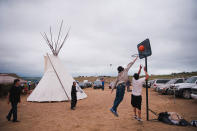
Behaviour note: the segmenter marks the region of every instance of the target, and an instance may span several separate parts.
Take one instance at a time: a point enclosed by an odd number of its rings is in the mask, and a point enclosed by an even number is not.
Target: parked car
[[[148,83],[149,88],[150,87],[154,84],[155,80],[149,80]]]
[[[94,80],[93,88],[96,89],[101,89],[102,87],[102,82],[100,80],[96,80],[95,82]]]
[[[154,82],[156,80],[149,80],[148,83],[148,88],[150,88]],[[146,83],[147,82],[143,83],[143,87],[146,88]]]
[[[197,99],[197,85],[193,87],[192,86],[191,90],[192,94],[191,92],[191,96],[193,99]]]
[[[186,99],[190,99],[191,97],[191,88],[197,85],[197,76],[194,76],[189,78],[183,83],[178,84],[174,87],[175,89],[175,95],[178,96],[182,97]]]
[[[169,81],[169,79],[156,79],[152,85],[151,87],[155,89],[155,91],[157,91],[157,87],[163,85]]]
[[[183,78],[174,78],[176,79],[172,79],[165,84],[158,87],[158,89],[157,89],[159,93],[164,94],[170,94],[172,93],[168,90],[171,90],[172,87],[174,87],[174,84],[183,83],[185,79]]]
[[[177,82],[173,84],[171,84],[169,89],[167,90],[167,94],[170,95],[174,95],[175,90],[174,90],[176,86],[177,86],[181,83],[186,83],[184,82],[188,79],[184,78],[183,77],[183,82]]]
[[[78,84],[82,89],[85,88],[85,83],[83,82],[79,82]]]
[[[89,88],[92,87],[93,83],[92,85],[92,82],[85,82],[84,84],[85,88]]]

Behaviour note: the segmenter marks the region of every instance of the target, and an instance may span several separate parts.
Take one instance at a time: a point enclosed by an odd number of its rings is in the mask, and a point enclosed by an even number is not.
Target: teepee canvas
[[[27,101],[43,102],[58,101],[66,101],[71,99],[71,88],[74,80],[71,75],[68,74],[61,61],[58,57],[58,54],[63,45],[66,40],[68,36],[68,33],[67,33],[62,42],[60,41],[61,32],[63,21],[61,24],[59,33],[57,41],[52,41],[53,37],[52,38],[51,27],[50,30],[51,42],[49,39],[46,34],[45,32],[43,36],[43,37],[46,41],[46,42],[49,46],[53,54],[51,55],[47,54],[44,58],[45,58],[45,65],[44,74],[42,78],[39,83],[27,99]],[[77,95],[77,99],[83,99],[87,97],[87,96],[81,88],[77,85],[77,91],[78,89]],[[62,43],[60,44],[59,44],[60,42]]]

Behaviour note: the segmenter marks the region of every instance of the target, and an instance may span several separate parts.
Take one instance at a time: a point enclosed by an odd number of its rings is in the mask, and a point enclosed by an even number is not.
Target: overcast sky
[[[41,32],[48,32],[51,25],[54,36],[56,35],[62,19],[64,20],[64,33],[66,33],[66,27],[71,26],[69,37],[64,46],[60,52],[59,57],[63,62],[69,73],[74,76],[81,75],[117,75],[116,69],[118,65],[126,65],[134,59],[130,55],[137,53],[137,44],[147,38],[150,39],[152,50],[152,56],[148,57],[148,70],[150,74],[166,74],[174,72],[191,71],[197,71],[197,1],[195,0],[107,0],[27,0],[0,0],[0,72],[16,73],[21,76],[42,76],[44,68],[44,61],[43,57],[47,52],[51,53],[40,33]],[[139,64],[144,64],[144,60],[138,60],[129,73],[131,75],[138,70]]]

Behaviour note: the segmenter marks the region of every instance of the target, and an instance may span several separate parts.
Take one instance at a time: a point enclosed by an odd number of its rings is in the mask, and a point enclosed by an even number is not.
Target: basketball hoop
[[[138,54],[135,54],[131,55],[131,57],[136,57],[140,55]],[[140,65],[144,65],[142,63],[144,62],[140,59]]]

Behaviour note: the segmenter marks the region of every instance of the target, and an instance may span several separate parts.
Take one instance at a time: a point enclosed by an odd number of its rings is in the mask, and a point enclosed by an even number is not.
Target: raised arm
[[[144,67],[144,71],[146,76],[145,80],[148,80],[149,76],[146,70],[146,67]]]
[[[138,56],[136,56],[136,57],[133,61],[128,64],[126,69],[124,69],[128,71],[136,61],[138,58]]]
[[[138,75],[140,75],[142,67],[142,66],[141,64],[138,72]]]

